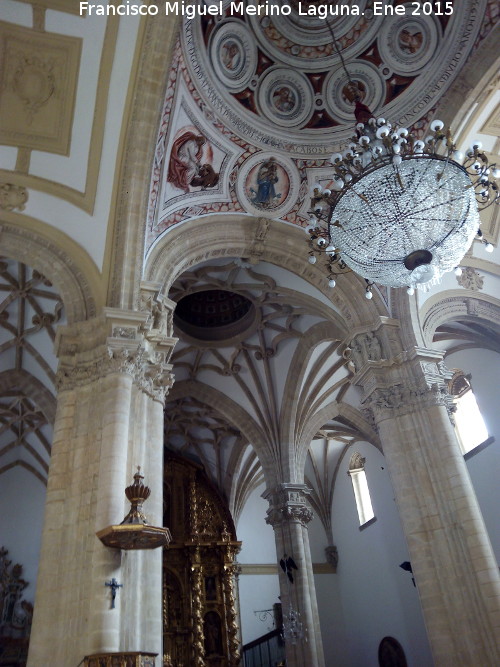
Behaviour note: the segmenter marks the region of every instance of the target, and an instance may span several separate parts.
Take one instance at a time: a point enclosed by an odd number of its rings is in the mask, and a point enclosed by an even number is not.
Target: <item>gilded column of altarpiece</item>
[[[240,664],[240,645],[237,619],[235,577],[237,573],[235,558],[241,544],[236,541],[233,521],[225,503],[200,466],[169,452],[165,459],[165,478],[164,497],[165,509],[164,524],[171,529],[173,540],[163,557],[163,599],[164,667],[232,667]]]

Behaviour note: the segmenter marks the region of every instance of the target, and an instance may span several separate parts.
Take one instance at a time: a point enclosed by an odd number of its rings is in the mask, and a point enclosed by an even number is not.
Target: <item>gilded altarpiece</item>
[[[235,576],[237,572],[235,558],[242,544],[236,541],[234,525],[226,504],[199,465],[168,451],[165,455],[164,500],[165,506],[164,525],[170,527],[174,539],[163,554],[163,606],[164,667],[232,667],[240,664],[240,646],[237,613]]]

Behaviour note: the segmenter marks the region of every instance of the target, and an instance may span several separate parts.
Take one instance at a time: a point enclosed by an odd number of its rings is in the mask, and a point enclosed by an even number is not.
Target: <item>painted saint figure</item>
[[[292,90],[285,86],[283,86],[274,91],[273,96],[273,102],[275,106],[279,111],[283,112],[287,112],[293,110],[295,106],[295,96]]]
[[[222,55],[221,59],[223,64],[228,70],[233,71],[237,69],[240,63],[241,56],[239,48],[237,43],[233,41],[228,41],[223,44],[222,49]]]
[[[197,135],[190,131],[186,131],[175,140],[172,146],[168,169],[167,181],[187,193],[190,191],[190,186],[206,188],[216,186],[219,179],[219,174],[215,173],[213,167],[208,163],[202,164],[203,147],[206,142],[206,138],[201,135]]]
[[[277,171],[277,165],[273,157],[261,164],[257,173],[257,189],[250,187],[250,190],[254,196],[251,200],[252,203],[260,208],[270,208],[276,205],[276,200],[280,200],[281,194],[276,192],[275,185],[279,179]]]
[[[418,52],[421,48],[423,43],[423,35],[421,32],[417,32],[413,33],[406,29],[402,29],[398,36],[398,40],[401,50],[411,54]]]

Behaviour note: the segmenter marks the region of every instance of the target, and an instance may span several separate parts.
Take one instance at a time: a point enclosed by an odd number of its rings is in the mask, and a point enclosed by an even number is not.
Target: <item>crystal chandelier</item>
[[[484,239],[480,228],[479,210],[499,201],[500,194],[497,182],[500,177],[500,168],[489,164],[480,142],[475,142],[465,155],[458,151],[450,132],[439,119],[431,122],[429,135],[423,142],[406,128],[395,127],[383,118],[375,118],[368,107],[361,102],[357,84],[349,79],[349,88],[355,101],[356,133],[345,150],[332,156],[332,176],[326,188],[318,183],[312,187],[310,219],[305,230],[309,238],[309,262],[315,264],[318,256],[325,255],[330,287],[334,287],[339,273],[349,268],[366,280],[366,297],[371,299],[373,283],[391,287],[406,287],[410,295],[417,288],[426,289],[440,281],[443,274],[451,270],[461,271],[459,264],[475,238],[484,242],[486,251],[493,251],[493,246]]]

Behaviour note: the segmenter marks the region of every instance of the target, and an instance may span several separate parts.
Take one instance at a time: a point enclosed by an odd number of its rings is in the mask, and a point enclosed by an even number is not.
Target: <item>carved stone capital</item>
[[[301,485],[286,483],[264,493],[262,496],[268,500],[270,507],[267,512],[266,523],[275,526],[287,522],[295,522],[305,526],[311,521],[314,515],[307,504],[307,496],[311,492],[305,485]]]
[[[431,387],[417,385],[397,384],[387,387],[375,389],[364,401],[364,406],[372,411],[376,423],[391,418],[417,411],[430,406],[441,405],[450,408],[451,398],[445,386],[436,383]]]
[[[113,309],[104,309],[102,316],[91,321],[87,321],[71,327],[63,327],[58,332],[56,347],[60,363],[56,378],[57,390],[73,389],[90,383],[113,373],[125,373],[132,377],[134,384],[153,399],[163,403],[167,394],[173,383],[172,367],[168,362],[176,340],[163,336],[158,341],[145,335],[143,329],[147,316],[142,312]]]

